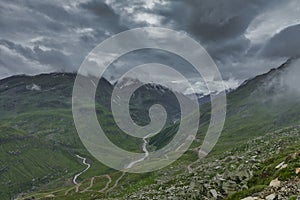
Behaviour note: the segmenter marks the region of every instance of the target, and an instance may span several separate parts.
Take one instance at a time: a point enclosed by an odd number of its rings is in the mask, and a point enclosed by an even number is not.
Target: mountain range
[[[192,183],[190,178],[199,176],[189,170],[196,166],[209,166],[213,161],[222,157],[228,158],[227,152],[237,152],[241,154],[246,152],[235,149],[244,148],[249,142],[263,136],[264,140],[272,140],[268,135],[277,139],[276,130],[284,130],[288,127],[295,127],[300,124],[300,92],[298,78],[300,74],[299,59],[292,58],[277,68],[246,81],[236,89],[227,93],[227,116],[223,132],[216,146],[204,161],[197,161],[197,150],[201,144],[209,123],[210,115],[210,108],[209,97],[205,97],[199,100],[200,104],[201,115],[198,134],[190,149],[175,163],[159,171],[143,174],[125,174],[106,167],[90,155],[81,142],[77,134],[72,117],[72,88],[76,75],[71,73],[56,73],[33,76],[19,75],[0,80],[0,195],[2,199],[12,199],[17,197],[21,199],[39,198],[44,199],[89,199],[112,198],[121,199],[125,197],[139,199],[139,191],[143,191],[149,199],[158,195],[148,191],[159,185],[157,189],[169,194],[178,194],[169,189],[181,182],[181,187],[190,187]],[[149,140],[148,149],[155,149],[167,144],[175,134],[180,118],[180,107],[173,91],[157,85],[146,84],[135,92],[130,104],[131,116],[136,123],[141,125],[149,123],[148,111],[151,105],[159,103],[165,107],[168,113],[168,120],[162,132]],[[105,79],[101,79],[96,93],[96,108],[99,120],[110,140],[120,147],[135,152],[142,152],[142,140],[124,134],[115,124],[111,113],[110,98],[114,85]],[[214,199],[224,199],[235,193],[255,186],[253,177],[258,176],[260,168],[252,170],[247,177],[236,184],[248,185],[242,181],[253,181],[248,188],[236,187],[235,191],[229,192],[223,188],[220,192],[215,188],[204,192],[207,198]],[[72,181],[75,175],[82,171],[86,167],[76,155],[86,158],[91,167],[78,178],[79,185],[74,186]],[[202,175],[212,179],[217,173],[225,173],[217,171]],[[237,153],[233,154],[232,165],[236,165],[239,161]],[[202,193],[192,197],[203,199]],[[267,155],[260,159],[268,159]]]

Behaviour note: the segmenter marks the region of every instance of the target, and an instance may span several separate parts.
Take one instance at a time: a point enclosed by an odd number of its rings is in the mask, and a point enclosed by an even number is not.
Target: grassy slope
[[[84,167],[81,163],[75,156],[76,153],[89,158],[89,162],[92,162],[92,169],[83,175],[89,177],[92,170],[93,174],[104,174],[112,171],[94,159],[84,148],[76,132],[71,111],[71,97],[74,75],[70,74],[52,74],[50,75],[41,75],[33,77],[19,76],[0,81],[0,110],[1,114],[0,133],[0,195],[2,199],[6,199],[18,193],[34,189],[43,187],[48,189],[58,187],[63,187],[70,184],[71,179],[75,173],[81,171]],[[114,134],[109,134],[110,139],[123,148],[134,151],[140,151],[140,141],[136,139],[129,139],[116,128],[110,125],[112,122],[111,114],[99,103],[96,108],[100,111],[99,117],[109,132]],[[42,91],[33,91],[25,87],[31,86],[32,82],[42,87]],[[98,95],[103,95],[107,91],[99,91]]]
[[[268,98],[273,96],[274,92],[268,88],[261,87],[268,81],[281,74],[281,70],[274,70],[269,73],[255,78],[232,93],[228,97],[228,109],[227,118],[223,133],[217,145],[214,149],[210,156],[216,155],[241,144],[242,144],[249,139],[263,134],[270,130],[274,130],[278,128],[296,124],[299,124],[300,114],[299,115],[300,106],[298,102],[293,100],[290,96],[284,95],[275,102]],[[131,175],[124,179],[120,184],[118,195],[123,195],[128,192],[136,190],[152,182],[155,177],[159,177],[161,172],[155,172],[155,173],[143,175]],[[178,173],[185,173],[184,167],[191,161],[197,158],[196,154],[191,150],[183,155],[184,156],[174,163],[171,167],[180,169]],[[205,106],[201,109],[204,114],[202,120],[201,128],[198,137],[200,140],[195,141],[192,148],[196,147],[200,145],[207,126],[207,119],[209,119],[209,106]],[[90,171],[83,177],[89,177],[103,173],[104,169],[99,170],[100,167]],[[159,139],[152,141],[152,145],[159,147],[167,142],[163,140],[160,135]],[[100,194],[88,194],[72,194],[71,198],[77,195],[84,197],[86,195],[104,196]],[[172,137],[173,127],[166,130],[169,139]],[[104,117],[104,121],[109,119],[111,117],[109,112],[106,112],[106,117]],[[87,155],[83,149],[76,150],[80,151],[83,155]],[[162,171],[162,173],[167,172],[170,168],[168,167]],[[74,132],[70,133],[70,137],[76,137]],[[137,144],[139,143],[131,140],[131,144]],[[57,141],[57,136],[53,137],[53,141]],[[61,140],[64,140],[65,136],[61,136]],[[73,140],[78,142],[78,137]],[[32,107],[33,111],[36,107],[35,105]],[[127,183],[131,183],[129,188]],[[125,189],[121,189],[122,184]],[[113,129],[111,132],[118,131]],[[66,133],[69,131],[64,131],[62,132]],[[67,144],[63,143],[63,147]],[[128,144],[128,148],[132,147]],[[44,131],[44,128],[39,129]],[[115,137],[116,141],[118,137]],[[99,166],[97,164],[93,166]],[[69,140],[63,142],[68,142]],[[156,142],[162,140],[158,143]]]
[[[31,77],[25,76],[17,76],[2,80],[0,80],[0,110],[1,114],[0,119],[0,189],[0,194],[1,198],[6,199],[18,193],[31,190],[42,189],[48,190],[57,187],[63,187],[71,185],[71,179],[75,173],[81,171],[84,167],[74,154],[78,154],[87,157],[92,165],[91,169],[81,176],[80,180],[97,175],[109,173],[114,173],[114,170],[108,168],[97,161],[86,151],[77,134],[73,121],[71,109],[71,99],[73,83],[75,76],[74,74],[65,74],[55,73],[35,76]],[[123,133],[114,123],[112,115],[109,109],[109,100],[112,87],[107,81],[101,79],[101,83],[105,87],[98,88],[96,96],[96,107],[99,121],[110,140],[120,147],[127,150],[135,152],[141,152],[142,139],[131,137]],[[139,102],[139,106],[132,107],[133,111],[133,116],[139,116],[140,112],[145,113],[145,108],[150,106],[153,98],[148,91],[144,94],[148,100],[144,102]],[[40,90],[30,90],[34,83],[42,89]],[[156,96],[164,100],[165,94],[157,92]],[[175,113],[176,109],[172,104],[168,109]],[[148,118],[138,117],[140,123]],[[137,102],[137,99],[132,99],[133,102]],[[164,104],[169,103],[165,100]],[[13,152],[17,152],[15,156]]]

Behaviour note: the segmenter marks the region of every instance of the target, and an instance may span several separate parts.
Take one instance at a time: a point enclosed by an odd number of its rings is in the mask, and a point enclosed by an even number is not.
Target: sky
[[[239,0],[107,0],[66,0],[62,1],[56,0],[0,0],[0,78],[18,74],[35,74],[53,72],[76,72],[89,52],[101,42],[113,35],[129,29],[141,27],[162,27],[184,32],[202,44],[215,61],[228,88],[234,88],[245,80],[268,71],[272,68],[277,67],[289,58],[300,55],[300,0],[253,0],[249,1]],[[180,60],[161,52],[141,52],[114,63],[109,73],[109,78],[114,79],[116,74],[132,65],[151,61],[180,64],[181,70],[188,70]],[[203,86],[201,80],[191,72],[189,77],[200,91]]]

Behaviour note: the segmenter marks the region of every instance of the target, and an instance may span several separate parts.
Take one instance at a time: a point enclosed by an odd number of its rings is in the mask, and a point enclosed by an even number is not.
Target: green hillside
[[[1,198],[6,199],[14,196],[20,193],[43,188],[49,189],[59,187],[64,187],[72,184],[71,180],[76,173],[82,170],[83,166],[80,160],[74,155],[78,154],[87,157],[92,165],[91,170],[81,176],[80,179],[85,176],[89,177],[92,174],[102,175],[114,171],[109,169],[97,161],[86,151],[81,142],[75,129],[72,115],[71,104],[72,89],[75,78],[75,74],[59,73],[45,74],[31,77],[21,75],[8,78],[0,81],[0,142],[1,146],[0,153],[0,194]],[[101,79],[100,82],[101,87],[97,90],[96,99],[97,103],[96,107],[98,115],[99,121],[107,135],[116,145],[127,150],[137,152],[141,152],[142,140],[126,135],[115,125],[110,109],[110,97],[113,86],[106,79]],[[146,112],[147,108],[164,97],[169,97],[168,101],[172,100],[171,92],[167,90],[166,93],[157,92],[150,96],[151,91],[147,91],[146,88],[141,88],[138,94],[143,95],[145,101],[140,102],[138,98],[133,98],[132,114],[138,123],[146,123],[148,119],[147,115],[141,114]],[[175,117],[179,111],[174,105],[165,103],[173,113],[171,116]],[[153,87],[148,86],[148,90],[154,90]],[[171,123],[174,118],[170,118],[168,123]]]
[[[210,104],[201,105],[201,121],[199,133],[191,148],[175,163],[159,171],[145,174],[123,174],[107,168],[97,161],[85,150],[78,137],[73,122],[71,110],[71,96],[75,74],[48,74],[31,77],[25,76],[18,76],[5,79],[0,81],[0,108],[1,112],[0,133],[1,148],[0,153],[0,196],[6,199],[21,193],[20,198],[90,199],[105,198],[113,197],[138,199],[141,194],[156,197],[160,195],[169,196],[173,194],[184,197],[184,193],[196,199],[202,195],[209,196],[212,189],[201,189],[200,186],[211,183],[222,200],[233,192],[229,189],[235,180],[226,181],[227,186],[218,190],[215,182],[201,182],[202,178],[213,179],[217,173],[224,174],[232,166],[219,166],[215,160],[225,159],[231,153],[237,158],[239,153],[245,152],[236,150],[254,139],[269,133],[264,139],[270,140],[277,137],[275,131],[287,127],[299,125],[300,115],[300,103],[298,99],[300,95],[281,80],[294,68],[294,60],[290,60],[280,67],[246,82],[234,91],[228,94],[228,109],[226,121],[223,133],[217,145],[207,158],[201,161],[197,160],[197,148],[200,146],[210,118]],[[152,138],[149,143],[152,149],[159,148],[167,144],[177,130],[177,124],[171,125],[178,116],[179,108],[170,91],[157,90],[150,87],[152,91],[147,91],[147,87],[140,90],[141,94],[136,96],[143,97],[143,102],[139,98],[133,99],[131,109],[133,118],[142,125],[148,122],[147,109],[154,103],[163,102],[172,113],[162,133]],[[105,80],[101,80],[104,87],[98,89],[96,97],[98,117],[104,127],[108,137],[117,145],[130,151],[141,152],[142,140],[125,135],[114,123],[110,109],[109,99],[113,86]],[[85,167],[75,154],[85,157],[91,165],[90,169],[79,177],[80,184],[75,187],[72,183],[72,179],[76,173],[82,171]],[[260,183],[254,178],[262,172],[251,168],[252,173],[257,173],[251,180],[253,184],[267,184]],[[249,187],[255,187],[246,183],[251,178],[247,176],[237,183]],[[189,190],[191,184],[199,184],[198,193]],[[199,171],[214,164],[214,168],[203,173]],[[239,161],[234,159],[232,171],[237,170],[236,166]],[[232,191],[247,189],[236,186]],[[288,150],[281,152],[283,158]],[[156,95],[150,95],[154,90]],[[270,176],[268,180],[275,177]],[[168,98],[164,95],[169,94]],[[198,177],[197,181],[193,180]]]

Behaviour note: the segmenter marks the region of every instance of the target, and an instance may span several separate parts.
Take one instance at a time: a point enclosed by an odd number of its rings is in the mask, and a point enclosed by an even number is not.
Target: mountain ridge
[[[59,73],[53,73],[50,79],[45,79],[46,75],[42,75],[24,80],[24,77],[11,78],[6,82],[0,81],[0,109],[2,113],[0,131],[7,134],[1,134],[2,148],[0,152],[0,157],[4,158],[5,162],[0,162],[0,169],[5,169],[0,176],[0,185],[3,189],[1,195],[10,196],[9,190],[13,194],[24,192],[33,193],[31,191],[60,188],[71,189],[71,180],[75,174],[81,171],[83,167],[75,155],[88,158],[91,164],[91,169],[81,176],[79,182],[89,184],[89,178],[104,175],[109,175],[113,181],[117,181],[117,186],[113,188],[109,194],[124,192],[118,185],[119,184],[126,188],[126,183],[131,183],[133,189],[127,192],[133,192],[154,182],[159,181],[159,177],[165,177],[160,173],[170,173],[177,169],[182,176],[186,176],[186,168],[192,163],[197,161],[197,148],[200,146],[210,118],[210,104],[202,104],[202,118],[198,135],[191,147],[177,162],[161,171],[143,175],[123,175],[104,166],[93,158],[83,147],[78,137],[72,121],[71,104],[71,93],[75,74],[63,75]],[[278,84],[276,72],[291,68],[287,67],[296,63],[294,59],[283,67],[272,70],[268,73],[257,77],[228,94],[228,111],[224,129],[218,143],[207,159],[212,159],[224,152],[241,145],[246,141],[263,135],[268,132],[289,126],[299,125],[300,112],[300,104],[293,98],[286,95],[281,95],[281,91],[285,92],[285,85]],[[101,103],[96,105],[100,115],[99,121],[103,121],[103,125],[107,125],[108,138],[122,148],[132,151],[140,152],[141,146],[141,141],[125,136],[116,128],[112,126],[112,116],[107,107],[109,103]],[[159,144],[150,140],[148,148],[154,149],[160,145],[167,143],[166,138],[158,137]],[[176,125],[170,125],[162,135],[170,139],[176,130]],[[134,107],[145,109],[136,116],[145,121],[146,108],[154,101],[150,100],[146,105]],[[96,98],[102,102],[101,94],[105,94],[107,101],[109,92],[113,86],[109,84],[109,89],[101,91]],[[26,88],[27,84],[33,84],[32,79],[43,81],[33,83],[41,87],[41,91],[35,87]],[[61,195],[62,199],[74,198],[78,194],[71,191],[70,196]],[[280,91],[280,98],[287,101],[275,101],[272,97]],[[42,156],[38,152],[49,155],[50,159],[46,160],[38,159]],[[46,94],[43,93],[43,84],[47,85],[46,89],[50,89],[56,86],[53,90],[47,90]],[[9,142],[16,138],[22,138],[17,143]],[[24,181],[22,186],[17,184],[21,177]],[[10,176],[11,170],[19,176]],[[279,77],[285,76],[285,73],[278,73]],[[24,165],[29,166],[24,169],[19,168]],[[35,169],[40,173],[35,173],[30,169]],[[38,161],[30,159],[33,155]],[[106,194],[99,194],[102,199]],[[15,165],[22,161],[23,165]],[[4,83],[9,83],[9,89]],[[101,186],[106,184],[100,181]],[[55,156],[59,159],[53,161]],[[90,195],[89,192],[83,195]]]

